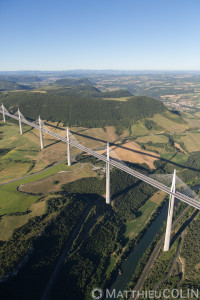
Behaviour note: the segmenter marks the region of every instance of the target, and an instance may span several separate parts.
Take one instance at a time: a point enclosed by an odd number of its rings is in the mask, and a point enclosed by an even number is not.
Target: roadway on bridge
[[[138,179],[143,181],[157,188],[158,189],[163,191],[170,195],[171,195],[180,200],[200,210],[200,202],[197,201],[181,193],[177,192],[173,193],[170,188],[157,181],[130,168],[110,158],[108,162],[107,157],[79,144],[50,131],[50,130],[41,127],[37,125],[22,118],[21,121],[22,122],[28,125],[52,136],[59,140],[64,141],[62,142],[68,143],[72,146],[81,150],[105,162],[107,162],[111,165],[137,178]],[[0,113],[1,113],[19,121],[19,116],[13,115],[6,111],[3,112],[0,108]]]

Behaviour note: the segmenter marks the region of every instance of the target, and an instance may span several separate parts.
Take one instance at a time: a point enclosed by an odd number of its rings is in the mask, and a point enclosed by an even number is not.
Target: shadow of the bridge
[[[44,148],[48,148],[48,147],[52,146],[61,142],[59,139],[58,141],[56,141],[47,145],[46,144]]]
[[[159,156],[159,155],[148,153],[138,150],[132,149],[124,145],[121,145],[113,142],[109,142],[110,146],[115,146],[115,150],[117,148],[119,148],[130,151],[134,153],[157,159],[161,161],[166,164],[170,164],[174,166],[175,167],[181,167],[179,168],[195,171],[200,172],[200,169],[195,168],[187,166],[184,165],[173,161],[172,160],[176,155],[179,152],[174,153],[170,159],[166,159]],[[102,139],[86,135],[87,134],[80,133],[88,129],[81,129],[81,130],[77,132],[72,130],[70,130],[71,133],[78,136],[88,139],[97,141],[103,143],[107,144],[107,141]],[[61,127],[46,123],[44,124],[46,125],[53,128],[65,131],[67,130]],[[163,165],[164,166],[159,166],[153,173],[157,170],[165,166]]]
[[[130,185],[124,189],[117,192],[118,193],[112,194],[112,200],[113,200],[124,194],[128,193],[128,192],[139,185],[140,185],[140,181],[138,180],[137,182],[132,184],[133,185]]]

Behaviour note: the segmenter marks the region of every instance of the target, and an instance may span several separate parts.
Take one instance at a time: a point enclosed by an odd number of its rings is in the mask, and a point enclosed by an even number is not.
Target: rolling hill
[[[12,112],[16,112],[18,106],[24,116],[33,119],[37,119],[39,114],[43,120],[60,121],[70,126],[101,127],[112,125],[120,128],[125,127],[127,128],[140,119],[153,117],[156,114],[160,114],[166,112],[167,110],[161,102],[152,98],[144,96],[132,96],[127,90],[120,90],[108,92],[102,92],[90,84],[80,80],[79,84],[75,84],[72,86],[65,87],[56,85],[46,89],[46,93],[23,92],[14,93],[16,94],[10,93],[6,95],[1,95],[1,102],[3,102],[6,108]],[[61,80],[61,83],[71,84],[71,80]]]
[[[27,90],[31,88],[29,87],[28,86],[19,84],[13,81],[0,80],[0,91],[5,91],[18,90],[22,90],[26,89]]]

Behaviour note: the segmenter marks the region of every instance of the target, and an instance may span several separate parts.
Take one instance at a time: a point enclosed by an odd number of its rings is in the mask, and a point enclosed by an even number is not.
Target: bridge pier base
[[[164,247],[164,251],[168,251],[170,247],[170,239],[171,233],[172,221],[173,217],[174,203],[175,197],[171,195],[170,194],[169,201],[168,214],[167,221],[165,237]],[[172,181],[171,192],[174,192],[175,194],[176,177],[176,170],[174,170],[173,180]]]
[[[40,116],[39,117],[39,123],[40,137],[40,141],[41,149],[45,148],[44,147],[43,139],[42,130],[41,131],[42,127]]]
[[[22,125],[21,118],[21,114],[19,110],[19,107],[18,110],[19,122],[20,132],[21,136],[23,134]]]
[[[106,170],[106,204],[110,204],[111,203],[110,192],[110,166],[109,159],[110,161],[109,152],[109,143],[107,143],[107,155]]]
[[[69,137],[69,130],[67,126],[67,154],[68,162],[68,166],[71,166],[71,156],[70,147],[69,140],[70,142]]]

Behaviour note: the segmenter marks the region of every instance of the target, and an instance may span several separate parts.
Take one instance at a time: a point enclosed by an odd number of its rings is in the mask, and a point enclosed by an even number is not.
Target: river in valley
[[[159,233],[163,225],[167,218],[168,202],[169,201],[167,201],[162,208],[159,215],[156,218],[151,224],[149,228],[148,229],[135,248],[130,253],[126,260],[123,262],[120,268],[121,272],[121,275],[119,274],[110,288],[110,290],[115,289],[117,290],[115,291],[121,291],[125,290],[128,284],[133,276],[136,269],[137,265],[143,254],[146,250],[153,240],[157,233]]]

